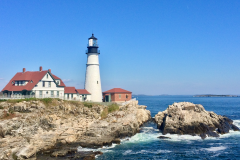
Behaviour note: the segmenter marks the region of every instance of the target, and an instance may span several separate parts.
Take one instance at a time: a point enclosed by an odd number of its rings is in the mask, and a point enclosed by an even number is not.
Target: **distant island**
[[[208,94],[204,95],[195,95],[192,97],[240,97],[239,95],[215,95]]]

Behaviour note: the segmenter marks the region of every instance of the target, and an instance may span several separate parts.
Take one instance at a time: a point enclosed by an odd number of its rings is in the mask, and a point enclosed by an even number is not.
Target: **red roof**
[[[102,93],[105,93],[103,94],[108,93],[132,93],[132,92],[119,88],[114,88],[112,89],[111,89]]]
[[[86,89],[77,89],[77,92],[80,94],[86,94],[84,95],[88,94],[90,95],[90,94]]]
[[[77,92],[75,88],[76,87],[64,87],[64,93],[71,93],[76,94]]]
[[[36,84],[45,76],[48,71],[49,70],[44,70],[46,71],[29,71],[22,73],[24,72],[19,72],[15,74],[15,75],[3,89],[2,91],[6,91],[4,90],[11,91],[20,91],[25,90],[29,91],[33,89]],[[16,85],[11,83],[14,82],[15,84],[15,81],[28,81],[28,83],[26,85],[22,86],[14,86]],[[60,78],[59,78],[51,73],[50,73],[53,77],[55,79],[60,79],[60,85],[58,86],[62,86],[65,87],[65,85]],[[33,83],[30,82],[32,81]]]
[[[52,75],[54,79],[59,80],[60,80],[60,85],[58,86],[61,86],[66,87],[62,80],[58,77],[51,73],[51,75]]]
[[[16,74],[3,89],[2,91],[6,90],[11,91],[18,91],[27,90],[29,91],[33,89],[35,85],[39,82],[48,71],[40,71],[42,72],[37,71],[31,72],[33,71],[29,71],[25,72],[20,72],[16,73]],[[28,83],[24,86],[15,86],[15,84],[12,84],[13,80],[14,82],[17,81],[28,81]],[[30,83],[32,79],[33,83]]]

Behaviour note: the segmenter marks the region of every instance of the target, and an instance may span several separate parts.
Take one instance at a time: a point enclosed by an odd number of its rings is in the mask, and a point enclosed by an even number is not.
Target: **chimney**
[[[23,73],[25,73],[26,69],[27,68],[23,68]]]
[[[51,69],[49,69],[48,70],[51,74]]]
[[[42,66],[40,66],[39,70],[41,73],[42,69]]]

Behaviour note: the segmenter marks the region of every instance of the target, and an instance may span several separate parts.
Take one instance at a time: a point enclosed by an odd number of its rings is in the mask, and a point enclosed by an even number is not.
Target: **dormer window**
[[[30,83],[33,83],[32,79]]]
[[[12,81],[12,84],[14,84],[14,81]]]
[[[48,73],[46,77],[48,80]]]

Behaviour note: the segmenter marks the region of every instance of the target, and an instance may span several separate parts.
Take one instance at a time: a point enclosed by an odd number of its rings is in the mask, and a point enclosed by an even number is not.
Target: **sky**
[[[24,68],[28,71],[38,71],[40,66],[45,70],[49,69],[64,81],[67,86],[74,86],[79,89],[84,88],[87,55],[85,54],[89,37],[93,33],[98,39],[100,53],[99,57],[102,88],[103,92],[113,88],[121,88],[131,91],[135,94],[159,95],[163,94],[178,95],[211,94],[240,94],[240,0],[227,1],[217,0],[143,0],[69,0],[26,0],[22,1],[16,0],[0,0],[0,91],[6,85],[15,74]]]

